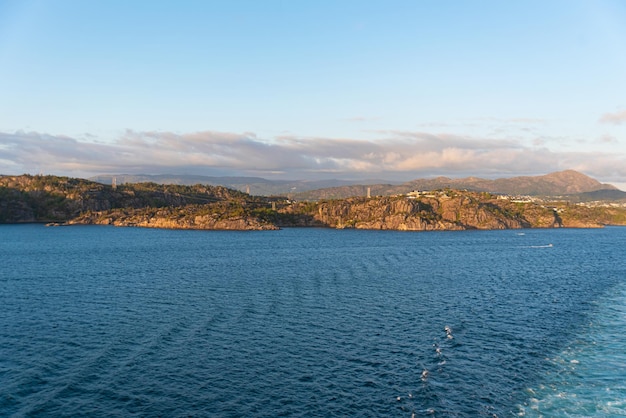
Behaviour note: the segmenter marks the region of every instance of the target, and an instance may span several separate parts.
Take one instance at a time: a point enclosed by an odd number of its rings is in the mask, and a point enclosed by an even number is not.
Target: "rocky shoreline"
[[[68,224],[86,224],[175,229],[228,230],[274,230],[286,227],[324,227],[340,229],[396,230],[405,231],[445,231],[544,228],[599,228],[606,224],[590,216],[582,216],[577,208],[558,209],[530,203],[517,204],[473,193],[461,193],[452,191],[453,195],[421,199],[408,199],[404,197],[356,198],[314,203],[308,202],[295,202],[283,205],[275,210],[249,210],[234,217],[227,212],[206,214],[202,207],[125,209],[86,213],[68,221]]]
[[[564,202],[544,203],[517,201],[504,196],[481,192],[460,191],[449,189],[413,194],[314,201],[292,201],[285,198],[252,196],[222,187],[198,185],[192,186],[161,185],[150,183],[124,185],[116,188],[84,180],[49,176],[19,176],[15,177],[0,177],[0,223],[44,222],[53,225],[99,225],[175,229],[224,230],[274,230],[286,227],[324,227],[342,229],[348,228],[378,230],[431,231],[484,229],[559,228],[595,228],[607,225],[626,225],[626,210],[614,208],[590,208]]]
[[[121,211],[111,211],[88,213],[68,221],[66,225],[110,225],[124,227],[136,227],[170,229],[226,230],[239,230],[243,231],[256,230],[276,230],[280,227],[253,217],[246,216],[222,217],[216,214],[207,214],[181,213],[177,216],[172,216],[172,211],[162,210],[155,211],[145,210]]]

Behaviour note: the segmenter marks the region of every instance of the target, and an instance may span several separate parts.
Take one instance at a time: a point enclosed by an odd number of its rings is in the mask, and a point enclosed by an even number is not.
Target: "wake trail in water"
[[[527,389],[528,399],[526,403],[519,406],[519,415],[533,417],[549,416],[554,417],[589,417],[626,416],[626,384],[623,379],[626,374],[626,335],[622,331],[626,326],[626,284],[622,284],[612,295],[607,296],[598,302],[596,314],[592,315],[587,325],[583,327],[582,333],[561,352],[547,360],[551,366],[543,382],[536,387]]]

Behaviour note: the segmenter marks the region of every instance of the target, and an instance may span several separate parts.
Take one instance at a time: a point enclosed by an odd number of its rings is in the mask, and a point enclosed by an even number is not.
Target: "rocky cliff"
[[[99,213],[121,209],[169,208],[193,205],[203,205],[207,207],[224,202],[229,202],[237,206],[266,204],[265,199],[252,197],[244,193],[218,186],[195,185],[191,186],[169,185],[160,185],[152,183],[127,184],[114,187],[80,179],[52,176],[0,176],[0,222],[64,222],[81,216],[86,213]],[[222,212],[227,211],[232,205],[218,208]]]
[[[626,210],[618,208],[591,208],[561,202],[552,204],[516,201],[482,192],[457,191],[448,189],[424,193],[368,198],[353,198],[312,202],[294,202],[285,200],[256,197],[221,187],[196,185],[192,186],[168,186],[146,183],[120,186],[116,188],[83,180],[46,176],[0,176],[0,223],[29,222],[50,222],[72,224],[89,224],[186,229],[219,229],[258,230],[308,226],[343,228],[426,231],[443,230],[581,227],[599,227],[605,224],[626,225]]]
[[[300,213],[300,218],[295,217],[301,224],[321,225],[337,228],[404,230],[424,231],[439,230],[542,228],[568,227],[554,209],[531,203],[516,203],[486,194],[448,191],[435,196],[412,198],[404,196],[371,198],[354,198],[319,202],[315,205],[307,204],[297,204],[284,210],[284,213]],[[584,226],[593,227],[602,226],[597,222],[588,219]],[[309,215],[303,222],[303,215]],[[284,224],[288,225],[289,218]]]
[[[159,208],[121,209],[84,213],[68,221],[69,225],[83,224],[126,226],[171,229],[235,230],[271,230],[280,229],[276,225],[255,215],[241,207],[237,209],[221,205],[188,205],[186,206]]]

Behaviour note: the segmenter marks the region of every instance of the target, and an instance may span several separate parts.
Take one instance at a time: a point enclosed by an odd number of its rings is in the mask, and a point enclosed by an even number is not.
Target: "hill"
[[[339,228],[409,230],[420,231],[441,230],[496,229],[579,227],[585,228],[600,227],[606,224],[626,224],[626,210],[622,209],[590,208],[564,203],[546,205],[530,202],[520,202],[483,192],[456,191],[448,189],[419,196],[388,196],[372,198],[358,197],[335,200],[327,200],[316,202],[298,202],[284,209],[284,213],[300,214],[297,220],[308,219],[309,225]],[[283,226],[290,226],[285,223],[283,218]]]
[[[197,228],[210,227],[224,229],[260,229],[263,225],[247,212],[257,207],[264,207],[268,205],[267,199],[252,196],[220,186],[196,185],[190,186],[149,183],[126,184],[115,187],[82,179],[53,176],[0,176],[0,223],[35,222],[104,223],[107,219],[114,224],[114,218],[127,217],[127,224],[138,223],[137,219],[131,220],[133,216],[154,215],[149,218],[166,225],[157,218],[178,218],[177,227],[183,227],[186,217],[193,214],[206,217],[197,219]],[[251,228],[243,228],[247,222],[240,222],[244,217]]]
[[[92,177],[89,180],[109,185],[115,180],[117,184],[139,183],[148,182],[163,184],[188,185],[203,184],[221,186],[255,195],[266,196],[284,195],[312,190],[334,187],[352,185],[354,181],[333,179],[325,180],[270,180],[258,177],[211,176],[166,174],[162,175],[151,175],[141,174],[137,175],[120,174],[116,175],[100,175]],[[365,184],[374,184],[379,183],[383,180],[368,180],[360,183]]]
[[[579,193],[567,196],[567,200],[571,202],[577,203],[590,202],[608,202],[626,204],[626,193],[620,190],[614,189],[603,189],[599,190],[588,192]]]
[[[458,191],[449,188],[431,192],[369,198],[357,197],[343,199],[297,202],[284,199],[253,196],[220,186],[195,185],[191,186],[141,183],[116,186],[65,177],[24,175],[20,176],[0,176],[0,223],[35,222],[51,222],[57,224],[89,224],[188,229],[222,229],[253,230],[308,226],[340,228],[412,230],[420,231],[443,230],[529,228],[576,227],[599,227],[606,224],[626,225],[626,209],[613,207],[586,207],[565,202],[549,203],[503,197],[486,192]]]
[[[316,190],[294,194],[295,198],[305,200],[333,199],[360,196],[366,196],[369,187],[372,196],[385,196],[403,194],[416,190],[436,190],[449,188],[459,190],[480,191],[508,195],[551,196],[565,196],[602,190],[619,190],[610,184],[603,184],[592,178],[573,170],[567,170],[540,176],[524,176],[491,180],[473,177],[454,179],[446,177],[439,177],[431,179],[418,179],[397,185],[387,184],[343,186]]]
[[[592,178],[573,170],[567,170],[540,176],[523,176],[491,180],[474,177],[458,178],[441,177],[422,179],[417,179],[402,183],[374,179],[358,182],[347,180],[319,180],[315,181],[297,180],[270,180],[258,177],[219,177],[188,175],[130,175],[126,174],[116,175],[101,175],[93,177],[90,180],[111,186],[113,179],[119,184],[147,182],[163,184],[186,185],[204,184],[224,187],[260,196],[288,196],[293,199],[304,200],[337,199],[360,196],[367,196],[369,188],[371,196],[387,196],[407,193],[414,190],[435,190],[448,188],[472,191],[483,191],[500,194],[538,196],[566,196],[569,201],[585,201],[585,196],[576,197],[577,194],[607,190],[620,191],[610,184],[603,184]],[[620,198],[619,193],[605,194],[609,200],[613,196]]]

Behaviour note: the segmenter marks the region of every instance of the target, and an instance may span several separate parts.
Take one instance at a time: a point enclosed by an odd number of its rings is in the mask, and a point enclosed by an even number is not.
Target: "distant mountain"
[[[366,196],[369,188],[370,196],[385,196],[407,193],[414,190],[435,190],[448,188],[472,191],[481,191],[499,194],[539,196],[568,196],[568,200],[577,201],[600,200],[587,196],[575,197],[576,194],[603,191],[613,191],[614,193],[603,193],[607,200],[617,200],[621,199],[617,188],[609,184],[604,184],[575,170],[566,170],[539,176],[522,176],[492,180],[474,177],[458,178],[441,177],[418,179],[403,183],[397,183],[381,180],[354,181],[337,179],[312,181],[302,180],[270,180],[258,177],[252,177],[181,175],[131,175],[127,174],[101,175],[90,178],[90,180],[104,184],[111,184],[114,177],[117,184],[151,182],[160,184],[191,185],[201,184],[226,187],[259,196],[286,195],[299,200],[339,199],[358,196]]]
[[[585,192],[567,196],[569,201],[579,203],[577,202],[582,202],[607,201],[619,203],[626,203],[626,192],[620,190],[614,189],[605,189],[589,192]]]
[[[151,175],[141,174],[137,175],[123,174],[101,175],[92,177],[88,180],[110,185],[115,177],[116,184],[151,182],[161,184],[191,185],[202,184],[207,185],[222,186],[260,196],[284,195],[312,190],[350,185],[355,183],[354,181],[333,179],[327,180],[270,180],[258,177],[211,176],[189,175],[174,175],[170,174],[158,175]],[[385,180],[365,180],[361,184],[376,184]]]
[[[299,199],[316,200],[334,198],[345,198],[355,196],[365,196],[369,188],[371,196],[382,196],[407,193],[414,190],[435,190],[449,188],[461,190],[478,191],[510,195],[553,196],[571,195],[598,191],[603,190],[620,191],[615,187],[609,184],[603,184],[592,178],[573,170],[568,170],[540,176],[525,176],[492,180],[473,177],[455,179],[446,177],[438,177],[431,179],[417,179],[398,185],[384,184],[335,187],[296,194],[295,197]]]
[[[617,188],[609,184],[603,184],[592,178],[576,171],[572,170],[568,170],[535,177],[516,177],[508,179],[500,179],[494,181],[494,188],[493,192],[512,194],[513,190],[516,194],[537,195],[551,196],[560,195],[566,195],[603,190],[617,190]]]

